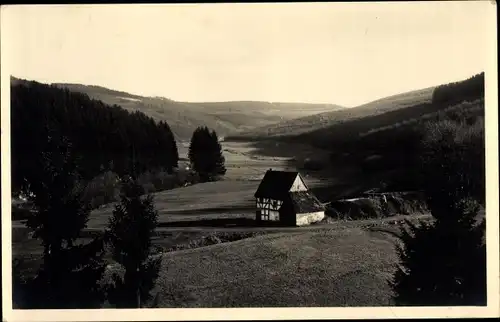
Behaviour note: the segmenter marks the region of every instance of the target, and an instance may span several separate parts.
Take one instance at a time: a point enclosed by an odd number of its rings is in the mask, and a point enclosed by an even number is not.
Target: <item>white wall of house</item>
[[[306,188],[305,184],[301,178],[300,175],[297,175],[290,189],[291,192],[303,191],[307,191],[307,186]]]
[[[324,210],[319,212],[305,213],[297,214],[296,219],[296,225],[299,226],[307,225],[316,222],[321,221],[325,216]]]
[[[264,221],[279,221],[279,211],[284,201],[268,198],[256,198],[256,206],[260,213],[260,219]]]

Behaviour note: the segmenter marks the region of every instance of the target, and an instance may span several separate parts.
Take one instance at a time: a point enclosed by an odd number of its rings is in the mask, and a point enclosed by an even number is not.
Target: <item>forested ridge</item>
[[[428,134],[429,127],[438,127],[445,123],[450,122],[456,126],[456,131],[464,135],[470,131],[476,133],[481,138],[484,131],[484,87],[484,72],[463,81],[439,86],[434,90],[432,102],[426,105],[411,107],[421,112],[409,118],[408,112],[406,117],[401,117],[403,113],[398,111],[379,117],[394,121],[385,123],[381,121],[379,126],[374,126],[368,131],[366,125],[364,132],[352,130],[353,136],[331,137],[330,142],[333,151],[338,150],[350,152],[357,161],[364,174],[372,176],[379,171],[390,171],[399,169],[391,179],[386,173],[384,180],[393,184],[392,189],[418,189],[421,183],[419,172],[414,170],[419,166],[422,151],[421,146],[424,139]],[[484,140],[480,139],[474,141],[473,149],[481,156],[471,161],[475,162],[475,167],[478,171],[471,174],[481,179],[484,175]],[[367,161],[365,158],[371,155],[376,155],[383,158],[375,161]],[[370,118],[359,122],[369,124]],[[376,119],[371,123],[377,125]],[[352,123],[353,130],[357,124]]]
[[[170,172],[178,163],[178,155],[177,146],[172,132],[167,122],[156,122],[151,118],[140,112],[129,112],[116,105],[111,106],[97,100],[90,99],[88,95],[32,81],[16,80],[11,86],[11,143],[13,191],[17,191],[30,172],[36,171],[36,164],[40,157],[47,140],[47,134],[49,130],[67,138],[71,143],[73,152],[79,160],[79,171],[82,178],[88,180],[105,171],[112,171],[121,176],[133,172],[140,173],[152,169],[163,169]]]
[[[441,85],[435,88],[432,97],[432,101],[434,104],[447,105],[451,105],[467,101],[473,100],[479,97],[484,97],[485,93],[485,78],[484,71],[465,80]]]

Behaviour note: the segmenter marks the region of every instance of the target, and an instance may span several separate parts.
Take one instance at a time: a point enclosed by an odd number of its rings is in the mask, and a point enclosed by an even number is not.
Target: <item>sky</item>
[[[491,2],[334,3],[138,5],[98,5],[10,6],[2,8],[2,27],[7,34],[8,66],[11,75],[47,83],[61,82],[97,85],[141,95],[166,97],[174,100],[195,102],[210,101],[251,100],[339,104],[345,106],[355,106],[386,96],[467,78],[486,69],[487,55],[493,40],[488,32]]]

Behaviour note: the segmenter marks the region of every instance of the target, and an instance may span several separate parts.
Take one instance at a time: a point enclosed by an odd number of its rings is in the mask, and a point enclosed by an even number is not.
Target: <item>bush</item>
[[[146,189],[147,193],[152,192],[174,189],[175,188],[183,185],[183,181],[182,174],[178,171],[170,174],[166,171],[161,169],[160,170],[148,171],[142,174],[138,178],[138,182]]]
[[[120,188],[121,180],[117,174],[110,171],[104,173],[97,176],[87,183],[84,190],[83,194],[83,198],[86,203],[90,204],[91,208],[95,209],[102,205],[113,202],[117,201],[119,197]]]
[[[379,218],[383,216],[381,205],[376,199],[364,198],[360,198],[353,200],[342,200],[336,201],[331,203],[328,212],[327,210],[327,215],[334,217],[338,219],[352,220],[374,218]]]
[[[427,193],[430,202],[453,199],[457,201],[468,197],[472,197],[484,205],[485,199],[485,160],[484,125],[483,119],[479,117],[473,125],[469,125],[463,122],[456,122],[449,120],[427,124],[426,130],[427,136],[422,144],[422,173],[426,179],[422,183],[422,187]]]
[[[428,213],[424,197],[417,194],[393,193],[388,193],[383,195],[379,194],[375,194],[362,198],[347,200],[340,200],[332,202],[328,208],[325,214],[330,217],[347,220],[353,220],[375,218],[383,218],[398,215],[410,215]]]
[[[115,172],[108,171],[94,178],[86,184],[83,197],[85,202],[89,204],[92,209],[96,209],[105,204],[116,202],[119,200],[120,191],[123,179],[120,178]],[[138,182],[144,189],[146,193],[152,193],[160,191],[173,189],[184,185],[191,177],[183,171],[177,171],[170,174],[166,171],[162,169],[157,170],[151,170],[144,172],[138,176]]]

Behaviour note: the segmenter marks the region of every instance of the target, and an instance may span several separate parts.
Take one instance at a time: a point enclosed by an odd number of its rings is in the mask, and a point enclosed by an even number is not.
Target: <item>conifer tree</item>
[[[213,173],[216,175],[225,175],[226,171],[225,164],[225,158],[222,152],[222,148],[217,135],[215,131],[211,131],[211,142],[213,145],[212,153],[213,157]]]
[[[33,233],[32,237],[40,240],[43,247],[43,263],[34,279],[27,279],[23,285],[16,285],[22,288],[22,306],[29,308],[98,308],[103,300],[103,290],[99,283],[105,268],[102,258],[104,252],[102,239],[98,238],[87,244],[76,244],[77,239],[81,236],[81,231],[85,228],[89,215],[89,206],[82,201],[82,191],[79,180],[76,162],[71,152],[71,143],[49,127],[47,133],[47,143],[42,149],[41,155],[33,165],[36,171],[31,172],[27,179],[28,194],[36,209],[36,213],[28,219],[27,226],[32,229]]]
[[[168,142],[166,149],[162,154],[166,156],[165,159],[165,165],[167,172],[171,173],[173,169],[178,166],[178,162],[179,158],[178,150],[175,138],[168,124],[164,121],[160,121],[159,127],[165,137],[165,141]]]
[[[427,128],[427,137],[424,143],[422,162],[422,172],[425,178],[423,187],[435,222],[416,225],[407,222],[407,228],[403,230],[398,251],[400,259],[400,264],[391,283],[394,290],[396,303],[400,305],[486,305],[486,253],[484,236],[486,219],[478,220],[480,205],[484,198],[479,187],[484,180],[473,173],[481,173],[480,164],[474,159],[484,153],[484,146],[480,144],[483,131],[480,121],[475,127],[469,128],[462,124],[445,121]]]
[[[215,131],[211,131],[206,127],[198,127],[193,133],[190,144],[188,155],[193,169],[199,176],[202,182],[212,181],[225,174],[226,173],[225,160],[219,140]]]
[[[158,221],[158,214],[154,207],[152,196],[142,197],[144,190],[133,178],[129,178],[122,186],[121,203],[116,205],[109,223],[109,227],[107,231],[107,239],[111,246],[113,259],[123,267],[125,271],[123,278],[115,273],[113,277],[114,285],[110,290],[108,299],[110,303],[122,308],[142,307],[151,297],[150,291],[153,287],[161,266],[161,258],[151,259],[152,237]]]

